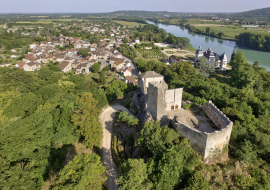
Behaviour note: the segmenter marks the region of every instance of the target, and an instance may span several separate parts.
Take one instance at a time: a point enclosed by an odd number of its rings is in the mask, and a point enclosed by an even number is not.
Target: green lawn
[[[186,54],[188,52],[184,51],[176,51],[177,53],[181,53]]]
[[[98,83],[99,75],[99,73],[94,73],[92,72],[87,75],[85,75],[85,79],[86,81],[90,81],[91,79],[95,81],[97,83]],[[102,86],[107,86],[109,82],[113,81],[117,76],[115,72],[114,73],[113,71],[111,76],[107,76],[106,79],[106,84],[104,85],[99,85]],[[110,70],[109,72],[111,72]]]
[[[113,22],[115,22],[119,24],[129,26],[127,27],[138,26],[139,25],[144,26],[145,24],[134,22],[123,21],[117,20],[113,20]]]
[[[172,51],[164,51],[168,54],[174,54],[174,52]]]

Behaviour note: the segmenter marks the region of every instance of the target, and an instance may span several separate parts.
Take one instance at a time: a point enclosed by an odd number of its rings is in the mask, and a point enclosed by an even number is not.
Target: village
[[[14,59],[12,62],[0,63],[0,67],[10,66],[20,68],[26,71],[35,71],[47,66],[50,63],[52,63],[60,68],[63,73],[78,74],[83,74],[87,75],[91,73],[91,67],[95,64],[100,64],[100,68],[101,70],[107,66],[109,66],[112,72],[116,72],[120,73],[115,75],[116,80],[124,80],[128,84],[138,85],[138,71],[134,61],[117,50],[120,45],[124,43],[133,48],[136,44],[140,45],[142,43],[138,37],[132,37],[131,29],[140,26],[135,26],[127,28],[126,26],[116,25],[113,23],[103,23],[99,24],[87,23],[73,23],[73,24],[62,26],[58,24],[57,29],[68,30],[72,33],[77,32],[89,33],[92,35],[98,37],[96,41],[92,43],[88,40],[82,40],[80,36],[79,38],[64,35],[60,33],[58,36],[48,36],[38,43],[33,43],[29,45],[29,49],[27,54],[23,54],[23,52],[15,49],[10,50],[14,54],[9,57]],[[38,32],[33,31],[35,27],[13,28],[7,28],[7,23],[3,27],[7,33],[15,33],[19,31],[22,36],[28,36],[34,33],[35,37],[40,37],[42,40],[42,31],[44,27],[38,25]],[[168,65],[171,63],[177,63],[183,60],[178,56],[170,55],[164,50],[164,55],[169,57],[167,58],[161,58],[160,61]],[[155,45],[161,48],[174,48],[173,44],[155,43]],[[151,51],[152,47],[144,48]],[[22,54],[21,61],[18,57]],[[16,64],[14,64],[14,60],[18,60]],[[73,28],[82,30],[71,30]],[[82,52],[86,52],[83,55]]]

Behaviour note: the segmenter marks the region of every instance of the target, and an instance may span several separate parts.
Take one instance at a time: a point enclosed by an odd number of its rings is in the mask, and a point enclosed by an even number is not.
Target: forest
[[[41,189],[53,173],[55,177],[53,181],[50,185],[50,189],[82,189],[82,187],[89,189],[101,189],[107,178],[105,174],[106,168],[102,165],[99,153],[99,148],[102,137],[102,128],[98,118],[101,108],[108,104],[108,100],[112,101],[119,97],[121,98],[128,91],[128,86],[125,82],[119,81],[115,81],[106,88],[99,88],[99,83],[92,80],[85,81],[85,75],[75,75],[62,73],[57,65],[49,62],[48,67],[43,67],[39,71],[27,72],[17,68],[1,67],[0,72],[0,155],[0,189]],[[75,156],[67,165],[63,164],[65,162],[67,153],[72,145],[79,141],[94,152],[89,155],[83,154],[79,156]]]
[[[143,19],[136,18],[124,17],[116,17],[111,20],[119,20],[131,22],[136,22],[144,24],[149,24]]]
[[[238,44],[255,49],[265,51],[270,51],[270,34],[259,34],[247,32],[243,33],[240,33],[239,36],[236,36],[237,42]]]

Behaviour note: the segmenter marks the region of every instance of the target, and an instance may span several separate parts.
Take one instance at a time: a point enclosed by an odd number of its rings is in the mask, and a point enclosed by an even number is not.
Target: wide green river
[[[270,71],[270,53],[266,52],[258,51],[244,47],[236,45],[237,44],[233,41],[223,40],[211,37],[204,35],[194,33],[189,31],[183,27],[173,25],[157,24],[160,28],[162,28],[178,37],[186,37],[190,39],[190,44],[196,49],[198,49],[200,45],[205,52],[208,48],[210,48],[215,52],[219,54],[226,52],[228,59],[229,62],[233,51],[238,52],[236,51],[241,51],[245,53],[247,61],[250,63],[254,63],[255,61],[259,61],[259,66],[264,67],[269,71]],[[147,23],[154,24],[154,23],[150,21],[146,21],[149,22]]]

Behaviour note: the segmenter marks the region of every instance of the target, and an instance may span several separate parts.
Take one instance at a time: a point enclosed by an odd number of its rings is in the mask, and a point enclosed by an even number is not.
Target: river
[[[264,67],[269,71],[270,71],[270,54],[269,52],[265,52],[253,50],[249,48],[244,47],[237,45],[234,41],[224,40],[200,34],[197,34],[189,31],[183,27],[179,26],[171,25],[159,24],[161,23],[157,24],[160,28],[162,28],[178,37],[186,37],[190,39],[190,44],[194,47],[192,48],[198,49],[200,45],[201,46],[203,50],[204,51],[205,51],[209,48],[210,48],[215,52],[219,54],[223,54],[225,52],[228,58],[228,61],[230,61],[231,55],[233,51],[237,52],[238,50],[244,52],[247,60],[249,63],[253,63],[257,60],[259,62],[259,66]],[[155,24],[156,23],[154,23],[150,21],[146,21],[151,24]]]

